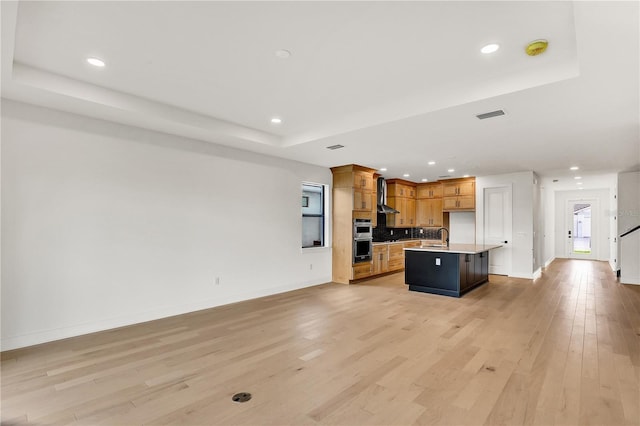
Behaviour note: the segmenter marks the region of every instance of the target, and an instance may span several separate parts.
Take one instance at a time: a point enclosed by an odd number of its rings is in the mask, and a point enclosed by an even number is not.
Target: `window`
[[[325,186],[321,184],[302,183],[302,201],[301,205],[302,215],[302,248],[317,247],[324,247],[325,245]]]

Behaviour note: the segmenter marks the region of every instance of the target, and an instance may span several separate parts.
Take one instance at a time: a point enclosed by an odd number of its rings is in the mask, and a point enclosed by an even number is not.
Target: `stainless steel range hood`
[[[385,180],[381,176],[377,180],[377,213],[394,214],[400,213],[400,212],[391,207],[386,204],[387,200],[387,189]]]

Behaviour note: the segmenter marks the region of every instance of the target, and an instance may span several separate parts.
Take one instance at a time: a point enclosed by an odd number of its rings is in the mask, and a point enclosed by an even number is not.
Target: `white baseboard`
[[[518,272],[513,273],[513,272],[507,276],[510,276],[508,277],[517,278],[530,279],[534,279],[534,273]]]
[[[544,268],[546,268],[557,258],[553,257],[544,262]]]
[[[540,268],[537,269],[532,273],[533,277],[532,279],[535,280],[541,277],[542,273],[542,269]]]
[[[331,282],[331,276],[324,279],[304,282],[300,283],[263,289],[249,293],[240,293],[220,298],[210,299],[184,305],[168,306],[140,313],[65,327],[38,331],[21,335],[7,337],[3,336],[0,340],[0,351],[6,351],[49,342],[112,329],[141,323],[229,304],[291,291]]]
[[[622,273],[619,282],[622,284],[640,285],[640,276],[627,276],[626,277],[624,273]]]

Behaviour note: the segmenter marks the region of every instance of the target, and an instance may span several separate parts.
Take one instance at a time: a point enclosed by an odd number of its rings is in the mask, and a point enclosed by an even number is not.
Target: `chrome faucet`
[[[450,234],[448,229],[444,227],[442,227],[437,230],[438,234],[439,232],[440,238],[442,238],[442,234],[441,231],[443,230],[447,232],[447,237],[445,241],[446,241],[446,246],[449,247],[449,236]]]

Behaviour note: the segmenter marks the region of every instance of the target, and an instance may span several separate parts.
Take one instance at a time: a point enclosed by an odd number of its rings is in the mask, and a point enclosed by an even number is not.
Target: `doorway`
[[[596,259],[596,237],[597,233],[595,228],[597,223],[596,212],[597,214],[597,200],[569,200],[567,211],[568,215],[567,230],[567,257],[579,259]]]
[[[483,243],[490,245],[501,245],[502,247],[490,251],[489,260],[489,274],[510,275],[511,271],[512,246],[511,242],[512,238],[512,190],[511,186],[502,186],[500,187],[484,188],[484,230]]]

